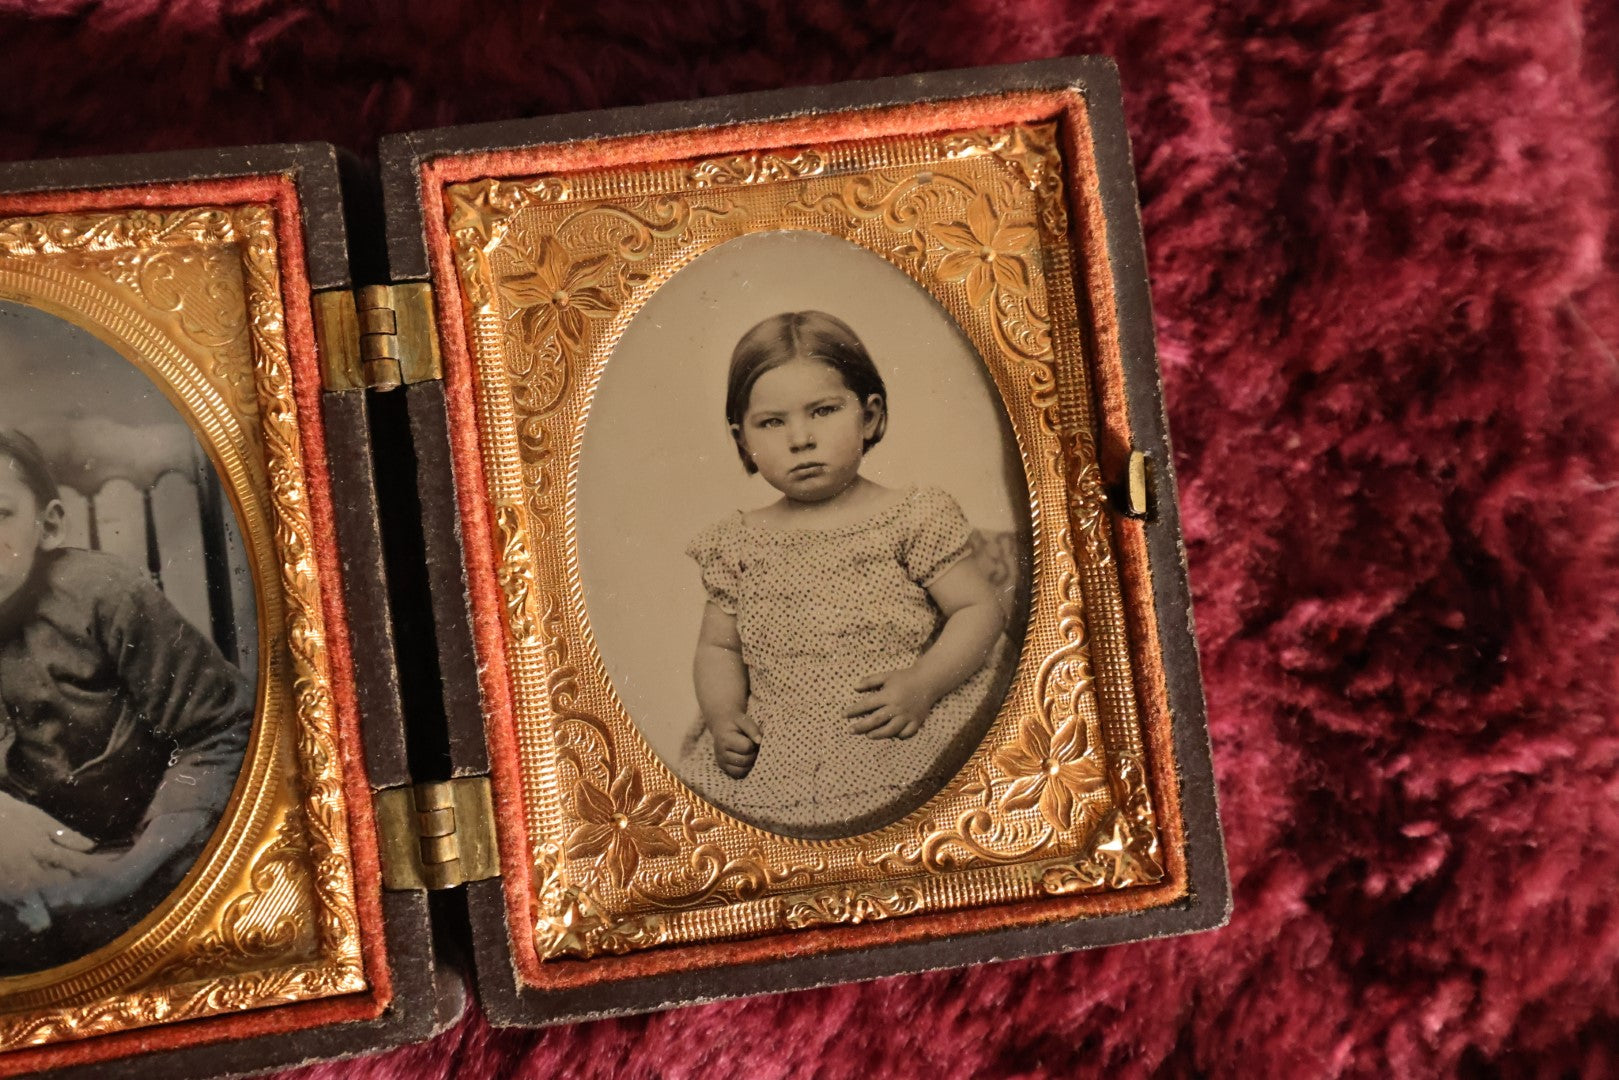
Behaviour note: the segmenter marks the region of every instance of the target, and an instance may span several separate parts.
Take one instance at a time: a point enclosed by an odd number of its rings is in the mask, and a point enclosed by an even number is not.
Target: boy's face
[[[39,552],[53,550],[61,544],[64,509],[61,501],[53,499],[43,507],[39,506],[35,495],[24,481],[10,458],[0,456],[0,605],[8,601],[26,584]]]

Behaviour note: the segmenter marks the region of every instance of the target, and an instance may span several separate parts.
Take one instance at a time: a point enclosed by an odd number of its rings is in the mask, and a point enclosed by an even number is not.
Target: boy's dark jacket
[[[168,812],[203,808],[216,815],[227,801],[242,759],[253,714],[252,685],[212,642],[181,615],[146,576],[113,556],[73,548],[41,553],[26,584],[0,610],[0,786],[104,846],[131,842],[146,821]]]

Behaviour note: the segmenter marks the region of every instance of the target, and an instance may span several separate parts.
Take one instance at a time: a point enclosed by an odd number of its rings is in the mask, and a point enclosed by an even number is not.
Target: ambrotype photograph
[[[38,972],[84,957],[118,938],[161,904],[199,859],[230,798],[253,724],[259,651],[255,597],[237,517],[206,451],[168,397],[136,365],[90,332],[44,310],[13,302],[0,304],[0,634],[0,977]]]
[[[513,952],[535,986],[575,977],[554,958],[615,953],[1153,885],[1167,879],[1145,759],[1085,352],[1087,308],[1075,293],[1063,162],[1051,123],[789,147],[647,165],[629,145],[617,167],[546,175],[543,161],[512,160],[522,180],[449,173],[435,258],[458,277],[445,353],[447,401],[462,509],[478,520],[463,548],[496,796],[520,800],[529,868],[504,855],[509,880],[534,882],[533,953]]]
[[[732,239],[677,272],[631,321],[600,378],[581,450],[578,521],[585,600],[605,664],[626,709],[654,749],[683,782],[742,821],[791,837],[832,838],[870,831],[906,815],[942,788],[977,747],[1003,700],[1026,622],[1030,564],[1027,484],[1004,409],[980,357],[947,312],[902,270],[840,237],[781,230]]]

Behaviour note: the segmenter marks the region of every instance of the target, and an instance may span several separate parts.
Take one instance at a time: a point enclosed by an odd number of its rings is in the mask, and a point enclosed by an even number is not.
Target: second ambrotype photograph
[[[110,942],[158,905],[190,870],[222,815],[240,769],[253,719],[258,667],[256,603],[239,524],[205,450],[166,396],[137,367],[88,331],[39,308],[0,300],[0,592],[0,842],[6,874],[0,892],[0,977],[58,966]]]
[[[133,1046],[154,1049],[288,1030],[284,1005],[314,1003],[306,1018],[376,1018],[392,994],[378,951],[380,913],[367,826],[350,830],[348,808],[365,790],[352,768],[358,731],[343,592],[333,544],[319,382],[303,280],[299,181],[279,172],[181,188],[147,178],[128,188],[0,192],[0,1075],[30,1074],[67,1064],[100,1062]]]

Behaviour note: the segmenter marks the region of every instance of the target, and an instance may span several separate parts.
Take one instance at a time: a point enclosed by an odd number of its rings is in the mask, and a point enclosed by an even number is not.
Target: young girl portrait
[[[708,594],[692,670],[703,724],[681,761],[684,776],[713,800],[745,818],[787,831],[817,831],[836,819],[839,833],[886,821],[917,795],[938,789],[959,766],[965,738],[978,735],[1000,654],[1005,654],[1007,611],[974,555],[972,529],[954,498],[938,487],[889,487],[861,474],[866,456],[882,441],[888,421],[887,388],[866,349],[848,325],[826,312],[803,311],[778,314],[754,326],[735,347],[724,415],[745,471],[761,476],[780,496],[765,505],[732,513],[703,531],[689,546]]]
[[[961,770],[992,723],[1011,680],[1027,615],[1031,537],[1026,478],[1000,392],[970,341],[934,297],[893,264],[838,237],[785,231],[744,236],[704,253],[663,285],[631,320],[599,379],[582,442],[576,486],[580,577],[594,641],[613,690],[649,747],[683,783],[726,812],[770,832],[807,839],[853,836],[889,824],[920,806]]]

